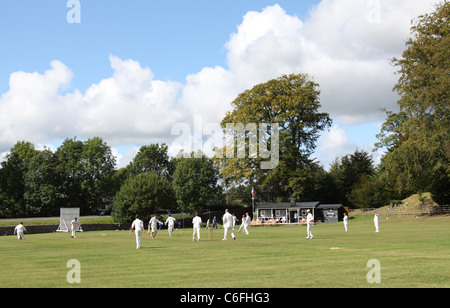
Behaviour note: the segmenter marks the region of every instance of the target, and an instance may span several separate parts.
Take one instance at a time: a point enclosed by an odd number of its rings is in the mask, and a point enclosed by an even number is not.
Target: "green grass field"
[[[28,244],[12,236],[0,236],[0,287],[80,287],[84,288],[97,287],[210,288],[278,288],[320,287],[345,288],[450,287],[450,216],[424,216],[417,218],[413,216],[380,216],[380,233],[375,233],[371,216],[362,216],[350,220],[348,233],[344,232],[342,223],[314,225],[313,230],[316,239],[306,240],[306,226],[252,227],[248,236],[236,232],[237,240],[222,241],[223,230],[214,230],[213,239],[209,240],[209,233],[205,228],[201,230],[202,242],[192,242],[192,229],[176,230],[170,239],[166,230],[161,230],[154,241],[147,234],[142,240],[142,249],[136,251],[134,234],[127,231],[107,231],[78,233],[77,238],[72,240],[68,233],[38,234],[27,234]],[[66,266],[69,259],[77,259],[81,265],[81,284],[68,284],[66,276],[71,269]],[[381,267],[381,284],[370,284],[367,280],[368,269],[367,262],[371,259],[379,260]]]

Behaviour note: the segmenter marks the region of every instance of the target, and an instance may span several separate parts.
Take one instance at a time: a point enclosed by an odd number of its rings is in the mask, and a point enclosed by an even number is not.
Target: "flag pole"
[[[253,219],[257,220],[255,218],[255,213],[254,204],[255,194],[256,194],[253,185],[252,187],[252,192],[251,190],[252,198],[252,207]]]

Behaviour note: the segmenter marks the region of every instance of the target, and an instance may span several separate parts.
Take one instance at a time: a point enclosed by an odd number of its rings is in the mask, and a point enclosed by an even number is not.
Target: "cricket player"
[[[198,213],[196,213],[195,216],[192,221],[193,227],[193,241],[195,241],[195,234],[197,234],[197,238],[199,242],[200,240],[200,229],[202,224],[202,220],[201,217],[198,216]]]
[[[136,215],[135,219],[132,224],[131,226],[131,230],[135,232],[136,242],[136,249],[140,249],[141,247],[141,238],[144,228],[143,220],[142,222],[138,217],[138,215]]]
[[[314,222],[314,218],[309,209],[307,211],[307,219],[306,217],[307,223],[307,235],[306,239],[313,239],[314,237],[311,230],[312,226]]]
[[[349,231],[348,230],[348,217],[347,213],[344,213],[343,224],[344,224],[345,232]]]
[[[169,213],[167,220],[166,218],[165,224],[168,225],[168,229],[169,237],[173,236],[172,235],[173,229],[174,231],[174,226],[176,219],[172,217],[171,216]]]
[[[240,233],[244,226],[245,222],[245,216],[246,218],[245,214],[243,215],[242,216],[241,224],[238,230],[239,234]]]
[[[71,236],[72,238],[76,238],[76,231],[80,224],[78,220],[77,221],[77,217],[75,217],[74,220],[71,221],[69,225],[69,227],[71,230]]]
[[[148,233],[149,235],[151,230],[151,235],[153,239],[155,239],[157,232],[157,228],[159,223],[161,223],[157,218],[157,214],[153,214],[155,215],[150,219],[148,226]]]
[[[17,239],[20,240],[24,239],[25,243],[27,243],[27,240],[24,235],[24,232],[28,232],[22,222],[20,222],[20,224],[16,226],[14,230],[14,234],[17,234]]]
[[[242,225],[243,223],[243,228],[246,235],[248,235],[249,234],[248,227],[250,225],[251,221],[251,217],[250,217],[248,212],[247,211],[245,218],[243,218]]]
[[[376,211],[374,214],[374,218],[375,232],[379,232],[379,215]]]
[[[224,232],[224,236],[223,240],[227,240],[227,234],[229,230],[231,234],[233,239],[235,240],[236,239],[234,234],[232,226],[233,222],[233,218],[231,214],[228,211],[226,208],[225,213],[222,218],[223,222]]]

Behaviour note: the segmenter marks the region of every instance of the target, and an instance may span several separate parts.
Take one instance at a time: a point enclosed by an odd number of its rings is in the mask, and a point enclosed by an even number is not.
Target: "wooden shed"
[[[346,211],[342,204],[319,204],[316,208],[316,213],[319,215],[314,219],[319,219],[319,217],[321,218],[322,222],[328,223],[329,222],[335,222],[342,221],[344,216],[344,214]]]

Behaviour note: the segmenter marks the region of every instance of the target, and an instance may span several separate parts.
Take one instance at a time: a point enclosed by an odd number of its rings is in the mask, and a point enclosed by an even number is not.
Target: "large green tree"
[[[103,208],[110,204],[117,188],[114,184],[115,164],[115,158],[112,154],[110,147],[99,137],[94,137],[83,142],[76,139],[66,139],[54,154],[48,147],[41,151],[36,150],[31,143],[23,141],[18,142],[5,157],[5,161],[1,162],[0,175],[0,216],[11,217],[19,217],[57,215],[60,207],[80,207],[82,214],[96,213],[96,209]]]
[[[351,194],[356,187],[362,187],[360,182],[368,183],[368,179],[375,175],[375,171],[373,159],[371,155],[364,151],[357,150],[354,153],[343,156],[335,161],[331,166],[329,174],[334,181],[338,189],[335,191],[336,195],[336,201],[343,204],[358,207],[363,207],[363,205],[367,203],[359,199],[354,195],[350,198]],[[364,188],[367,189],[367,184]],[[364,205],[365,208],[369,206]]]
[[[125,181],[120,190],[115,196],[114,201],[112,215],[117,222],[131,222],[137,214],[142,219],[147,220],[159,209],[173,209],[176,205],[173,189],[171,184],[164,178],[153,172],[148,172],[137,175],[132,175]]]
[[[59,208],[63,206],[63,200],[62,195],[59,191],[59,187],[61,178],[57,172],[58,168],[58,161],[50,149],[46,148],[35,155],[30,161],[28,166],[28,170],[24,177],[25,187],[24,199],[25,201],[27,214],[31,216],[40,216],[42,217],[59,215]]]
[[[112,153],[111,147],[99,137],[93,137],[83,142],[82,165],[85,175],[82,185],[82,189],[86,192],[88,204],[88,212],[95,213],[97,209],[101,208],[102,209],[111,203],[115,192],[113,189],[113,176],[115,172],[116,160],[115,156]]]
[[[30,160],[39,152],[35,149],[34,145],[26,141],[18,141],[6,156],[4,161],[0,165],[0,216],[7,217],[16,217],[20,216],[25,217],[28,215],[24,198],[24,194],[26,189],[25,184],[25,176],[28,171]]]
[[[127,168],[131,174],[139,174],[147,172],[154,172],[161,176],[165,177],[170,181],[172,177],[174,170],[174,163],[170,158],[168,154],[168,146],[164,143],[160,145],[156,144],[146,145],[142,146],[131,163],[127,167]]]
[[[179,207],[183,210],[199,210],[203,209],[214,202],[217,198],[217,195],[219,191],[218,184],[218,171],[212,160],[204,155],[201,156],[192,154],[190,156],[177,159],[176,166],[173,178],[173,185],[176,197]]]
[[[79,140],[67,138],[55,153],[58,163],[57,169],[60,180],[59,190],[64,200],[63,203],[65,207],[80,207],[83,214],[94,213],[98,208],[103,208],[112,201],[112,180],[115,170],[115,158],[112,154],[111,148],[99,137],[94,137],[83,142]]]
[[[258,149],[264,142],[263,149],[272,148],[277,141],[279,148],[279,162],[275,169],[261,169],[261,162],[265,159],[260,151],[256,157],[248,146],[251,142],[247,142],[245,151],[248,155],[243,158],[236,155],[232,157],[224,155],[217,159],[221,169],[222,176],[230,183],[240,184],[244,182],[257,183],[258,190],[268,198],[285,197],[295,196],[300,197],[303,193],[303,188],[309,177],[309,164],[313,163],[310,157],[316,147],[316,142],[322,131],[332,125],[328,113],[319,112],[320,106],[318,85],[307,74],[290,74],[258,85],[240,94],[231,104],[233,108],[225,117],[221,123],[225,131],[230,124],[241,124],[245,125],[254,124],[258,125],[262,123],[268,124],[267,134],[258,133]],[[278,125],[279,135],[277,140],[273,140],[274,124]],[[248,130],[244,140],[249,141],[256,137]],[[226,147],[223,152],[227,151]]]
[[[414,23],[412,29],[412,36],[406,43],[407,48],[404,52],[401,59],[393,58],[393,64],[399,68],[398,73],[400,77],[394,89],[398,92],[401,97],[397,103],[401,111],[397,114],[390,112],[382,132],[380,146],[386,146],[389,150],[382,162],[383,179],[393,187],[400,197],[412,193],[431,190],[436,200],[445,203],[449,203],[450,179],[450,101],[449,97],[450,89],[450,3],[445,1],[437,5],[434,12],[420,16]]]

